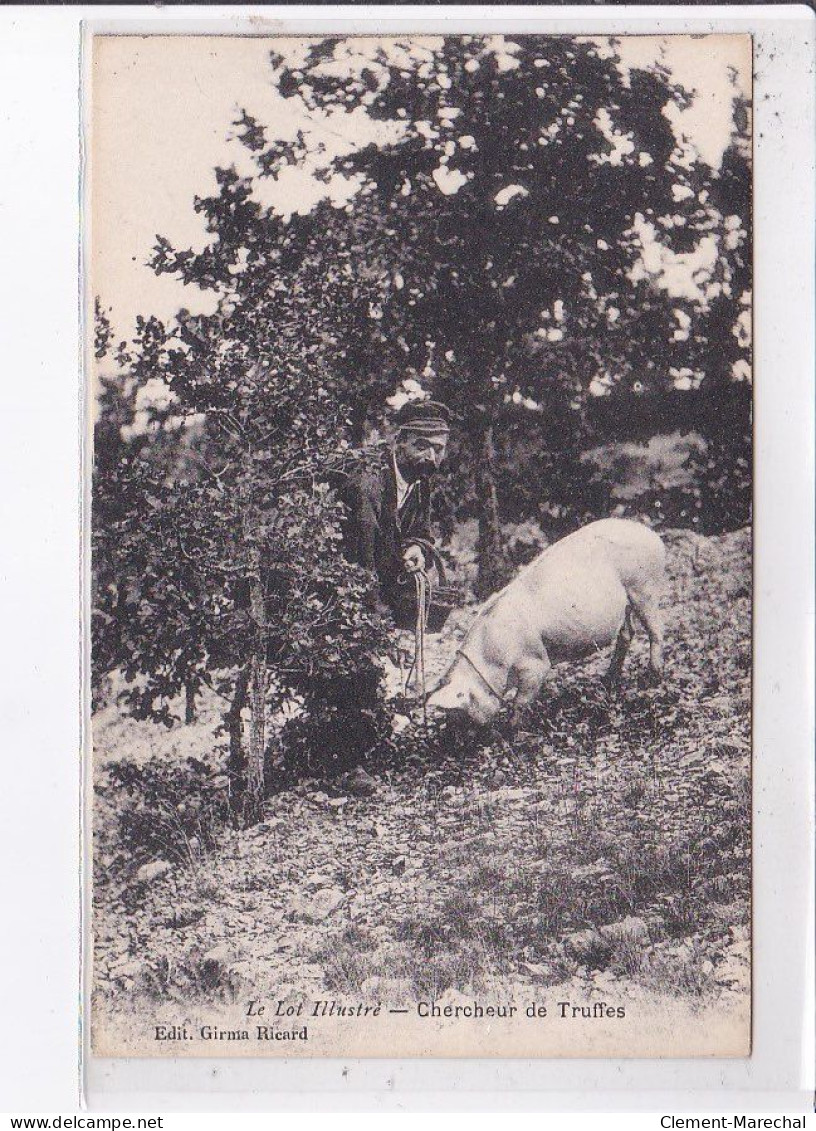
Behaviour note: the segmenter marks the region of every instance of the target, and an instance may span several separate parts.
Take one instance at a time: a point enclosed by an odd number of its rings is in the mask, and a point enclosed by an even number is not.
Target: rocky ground
[[[555,678],[515,736],[498,730],[453,739],[442,730],[427,751],[419,739],[333,782],[310,780],[270,798],[264,823],[243,832],[223,827],[210,803],[220,784],[177,805],[200,804],[199,833],[143,798],[141,811],[166,833],[148,838],[150,850],[133,851],[134,825],[122,821],[146,766],[221,760],[226,740],[216,733],[217,704],[194,725],[168,731],[121,717],[115,705],[101,711],[94,724],[97,783],[95,821],[95,991],[97,1002],[114,1015],[157,999],[228,1001],[244,995],[286,997],[287,993],[360,995],[394,1001],[485,991],[500,983],[540,988],[571,983],[602,992],[661,993],[701,1004],[745,994],[749,983],[751,582],[749,531],[708,538],[684,532],[669,533],[671,590],[667,603],[667,681],[657,689],[645,681],[645,639],[636,636],[620,696],[610,699],[598,680],[607,658],[556,669]],[[430,646],[429,671],[441,669],[469,618],[464,612]],[[123,784],[122,763],[134,764],[130,788]],[[396,726],[412,731],[419,720],[405,717]]]

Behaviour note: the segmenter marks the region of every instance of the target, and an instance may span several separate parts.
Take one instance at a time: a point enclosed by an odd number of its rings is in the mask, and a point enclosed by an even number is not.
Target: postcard
[[[737,1057],[751,1050],[752,382],[752,41],[750,35],[336,35],[329,37],[94,34],[86,101],[91,507],[92,885],[91,1046],[99,1057]]]

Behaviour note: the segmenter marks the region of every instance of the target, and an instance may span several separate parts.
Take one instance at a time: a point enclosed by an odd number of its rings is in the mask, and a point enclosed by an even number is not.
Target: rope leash
[[[425,650],[425,637],[431,600],[432,588],[431,582],[426,572],[422,569],[413,572],[416,595],[417,612],[414,635],[414,657],[405,682],[406,692],[410,684],[412,676],[421,698],[423,719],[423,724],[427,729]]]

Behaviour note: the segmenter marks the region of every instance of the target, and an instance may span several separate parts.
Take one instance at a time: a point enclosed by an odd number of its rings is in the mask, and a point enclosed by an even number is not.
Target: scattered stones
[[[204,908],[190,904],[182,904],[174,908],[164,921],[165,926],[175,929],[181,929],[193,925],[202,919],[206,913]]]
[[[487,793],[482,800],[489,803],[511,803],[529,798],[530,790],[526,788],[500,788]]]
[[[127,961],[119,963],[110,969],[110,977],[115,980],[122,980],[136,978],[142,973],[143,966],[140,960],[129,958]]]
[[[595,929],[587,929],[567,934],[563,941],[565,950],[576,962],[591,967],[603,967],[609,962],[613,951],[613,942]]]
[[[344,774],[338,779],[338,783],[344,791],[353,796],[364,797],[373,795],[377,790],[377,781],[361,767],[356,768]]]
[[[378,999],[391,1006],[403,1006],[414,998],[414,989],[410,980],[405,978],[374,976],[364,980],[361,986],[361,992],[364,997]]]
[[[305,922],[314,924],[322,922],[330,916],[346,901],[347,897],[345,893],[336,888],[327,888],[317,891],[314,896],[309,899],[294,899],[291,904],[290,912],[292,919],[299,919]]]
[[[141,866],[136,873],[135,879],[138,884],[144,885],[153,883],[161,878],[171,871],[172,865],[165,860],[159,859],[147,863]]]
[[[266,837],[276,826],[277,822],[272,820],[264,820],[247,830],[246,835],[255,839],[261,839]]]
[[[227,967],[237,958],[234,951],[227,943],[222,943],[213,947],[204,954],[202,960],[205,962],[217,963],[222,966]]]
[[[327,870],[311,871],[304,879],[304,886],[313,891],[323,888],[333,887],[333,874]]]
[[[520,967],[538,981],[550,981],[554,979],[555,974],[554,967],[547,963],[522,962]]]
[[[624,941],[648,945],[650,938],[649,928],[645,920],[638,917],[630,916],[600,928],[600,934],[613,943]]]
[[[276,955],[281,955],[285,954],[293,949],[293,944],[282,937],[267,935],[259,938],[253,941],[251,951],[254,958],[269,958]]]

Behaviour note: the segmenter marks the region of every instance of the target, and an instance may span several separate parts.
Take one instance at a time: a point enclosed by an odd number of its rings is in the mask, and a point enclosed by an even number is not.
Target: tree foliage
[[[730,381],[732,364],[743,354],[732,332],[749,279],[746,193],[749,183],[739,147],[731,147],[721,170],[715,172],[677,140],[665,108],[686,106],[692,97],[657,69],[622,71],[613,49],[562,37],[451,37],[412,45],[339,40],[316,43],[296,62],[273,58],[278,89],[316,114],[364,113],[388,126],[392,140],[326,160],[300,136],[295,146],[267,145],[255,130],[244,135],[261,169],[274,175],[284,162],[311,163],[325,179],[339,173],[362,181],[350,223],[368,224],[368,250],[390,266],[387,294],[379,312],[380,349],[392,368],[415,375],[455,408],[463,434],[473,439],[471,460],[479,507],[485,589],[493,587],[501,572],[496,484],[497,424],[516,413],[554,413],[566,427],[561,446],[578,450],[585,439],[585,406],[592,395],[665,392],[685,380]],[[685,294],[665,282],[673,264],[699,255],[698,281]],[[539,425],[534,415],[526,424],[533,435]]]
[[[251,706],[249,776],[256,807],[262,789],[267,717],[297,695],[313,713],[330,709],[332,687],[367,669],[378,683],[375,653],[384,633],[365,575],[338,554],[343,513],[330,484],[351,471],[360,455],[352,440],[355,432],[354,323],[368,303],[367,288],[338,262],[334,271],[319,270],[314,228],[263,222],[246,186],[232,171],[220,171],[218,196],[196,202],[216,238],[202,253],[175,252],[166,240],[158,239],[153,267],[218,292],[218,310],[210,316],[192,316],[183,310],[170,327],[153,318],[140,321],[122,382],[109,384],[98,420],[94,523],[98,569],[95,656],[102,666],[118,664],[132,681],[131,706],[138,713],[171,722],[169,700],[187,685],[212,685],[229,701],[233,725],[248,698]],[[242,757],[234,750],[236,774]]]

